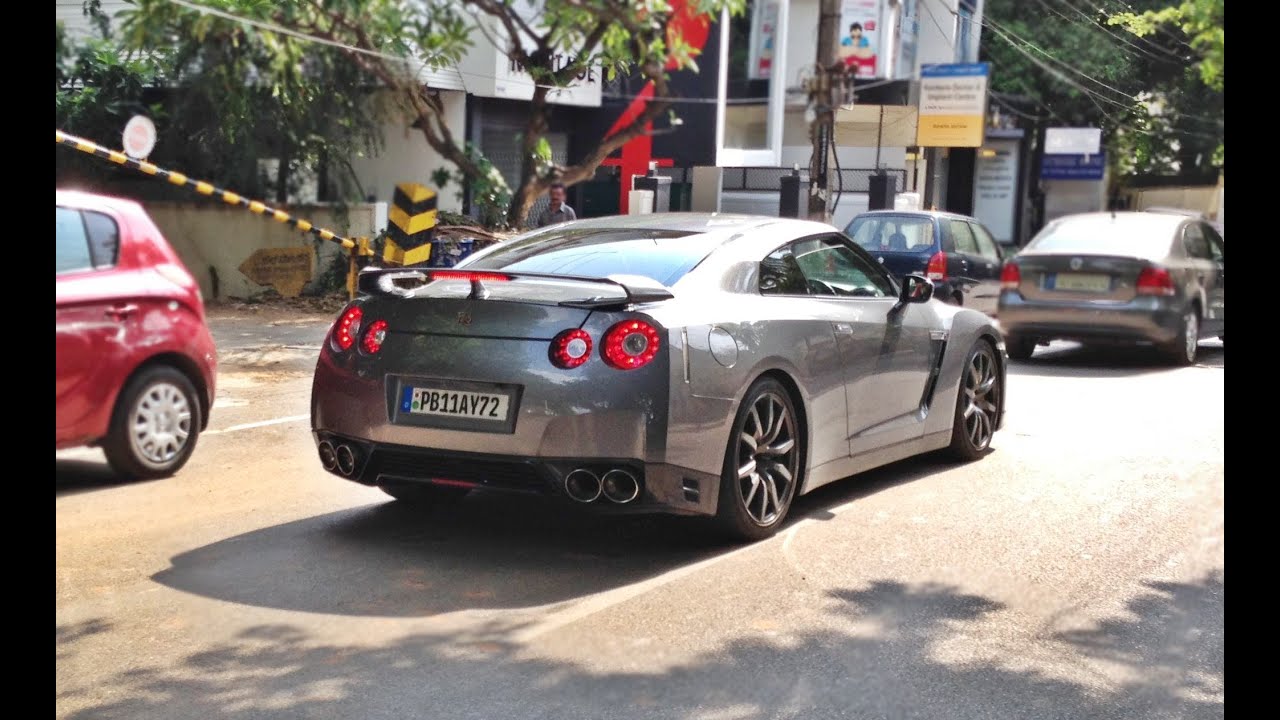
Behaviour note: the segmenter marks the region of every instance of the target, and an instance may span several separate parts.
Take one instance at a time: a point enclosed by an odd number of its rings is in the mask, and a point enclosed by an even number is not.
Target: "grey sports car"
[[[681,213],[587,219],[535,231],[476,253],[452,269],[367,269],[359,278],[361,293],[336,320],[319,358],[313,385],[312,426],[323,468],[350,480],[380,487],[398,500],[431,503],[483,488],[561,496],[603,511],[640,511],[712,516],[736,539],[760,539],[777,531],[796,496],[841,478],[916,454],[946,448],[963,460],[983,456],[1002,420],[1007,357],[1001,334],[987,315],[931,300],[933,286],[924,276],[906,276],[901,288],[860,247],[830,225],[790,219]]]

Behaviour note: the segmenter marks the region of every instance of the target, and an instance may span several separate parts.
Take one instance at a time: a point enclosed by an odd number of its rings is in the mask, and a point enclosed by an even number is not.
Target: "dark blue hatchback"
[[[935,282],[935,297],[947,302],[970,307],[994,316],[997,310],[1003,261],[1002,251],[990,232],[976,219],[961,215],[941,212],[884,210],[867,212],[855,216],[845,230],[846,234],[867,251],[894,276],[899,279],[910,273],[923,274]]]

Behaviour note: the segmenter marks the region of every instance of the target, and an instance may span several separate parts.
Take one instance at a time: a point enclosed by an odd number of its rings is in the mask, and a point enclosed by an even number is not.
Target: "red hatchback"
[[[141,206],[131,201],[79,192],[56,191],[56,449],[85,445],[101,446],[115,472],[128,477],[149,478],[172,475],[190,458],[199,433],[206,427],[215,391],[216,349],[206,323],[199,286]]]

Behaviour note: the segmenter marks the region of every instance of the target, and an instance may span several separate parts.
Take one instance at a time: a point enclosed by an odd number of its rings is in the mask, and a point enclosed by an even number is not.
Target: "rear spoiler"
[[[486,299],[489,295],[489,286],[495,283],[526,279],[557,281],[569,284],[591,284],[622,290],[623,297],[610,293],[559,302],[561,306],[593,309],[667,300],[675,297],[668,288],[652,279],[644,276],[616,274],[602,278],[538,273],[477,270],[392,268],[367,268],[359,272],[357,286],[361,294],[386,297],[409,297],[420,287],[439,280],[468,280],[471,285],[470,299]]]

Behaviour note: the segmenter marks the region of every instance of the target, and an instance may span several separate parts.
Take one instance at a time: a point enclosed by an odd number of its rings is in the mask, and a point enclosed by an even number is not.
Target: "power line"
[[[1185,63],[1187,59],[1167,49],[1149,42],[1147,43],[1168,57],[1163,59],[1149,50],[1138,45],[1134,42],[1112,30],[1098,21],[1096,17],[1089,14],[1067,0],[1058,0],[1063,4],[1110,37],[1132,47],[1150,59],[1160,62],[1169,62],[1176,61]],[[1097,6],[1090,4],[1103,15],[1108,14]],[[1047,6],[1044,0],[1037,0],[1043,5]]]
[[[1166,36],[1177,44],[1187,48],[1189,50],[1194,50],[1183,38],[1179,37],[1166,29],[1161,24],[1155,26],[1156,31]],[[1084,0],[1088,5],[1096,10],[1101,14],[1110,16],[1110,13],[1104,8],[1089,0]],[[1168,50],[1148,40],[1144,37],[1133,34],[1135,38],[1165,52],[1169,52]],[[1119,4],[1132,13],[1139,15],[1142,14],[1129,4],[1120,0]]]

